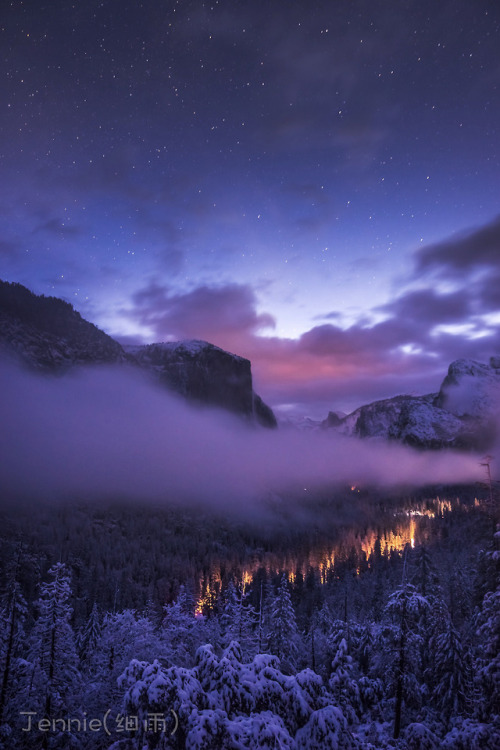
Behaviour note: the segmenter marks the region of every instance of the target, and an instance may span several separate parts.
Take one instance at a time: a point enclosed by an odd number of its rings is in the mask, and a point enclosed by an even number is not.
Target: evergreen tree
[[[340,707],[344,715],[350,724],[356,722],[356,713],[359,709],[359,690],[356,682],[353,678],[353,663],[352,659],[347,652],[347,643],[345,639],[342,639],[332,664],[332,671],[329,682],[330,690],[332,694],[334,704]]]
[[[238,590],[232,581],[230,581],[224,595],[223,611],[220,616],[221,633],[223,646],[226,647],[234,640],[240,644],[244,658],[250,658],[254,655],[256,646],[256,636],[255,627],[258,620],[258,616],[249,601],[249,592],[244,590],[242,585]]]
[[[78,647],[80,658],[84,663],[89,663],[98,645],[101,635],[101,626],[98,605],[94,603],[91,613],[85,625],[80,633],[78,640]]]
[[[350,636],[349,629],[349,622],[345,620],[335,619],[329,623],[328,638],[328,653],[330,662],[334,660],[342,641],[346,642],[347,653],[349,653]]]
[[[357,656],[359,667],[362,673],[366,675],[370,672],[370,670],[373,654],[374,642],[372,630],[372,626],[368,623],[362,627],[357,650]]]
[[[274,601],[271,617],[271,621],[269,637],[269,647],[272,653],[276,654],[280,659],[286,669],[290,669],[294,665],[298,649],[298,631],[295,614],[291,600],[286,573],[283,573],[277,595]]]
[[[482,698],[478,707],[479,718],[485,720],[494,715],[500,716],[500,586],[493,592],[487,593],[484,598],[481,612],[477,620],[477,633],[480,641],[479,654],[477,662],[477,677]]]
[[[454,626],[461,630],[470,617],[472,612],[472,586],[471,577],[462,565],[455,564],[448,580],[449,606],[450,615]]]
[[[70,622],[72,611],[70,604],[71,595],[70,574],[65,564],[57,563],[48,570],[51,580],[40,585],[40,596],[38,602],[39,617],[34,626],[31,635],[31,658],[34,665],[33,684],[33,694],[38,698],[40,710],[45,718],[51,720],[61,714],[66,715],[71,712],[76,690],[80,681],[79,667],[74,634]],[[70,747],[70,739],[63,730],[56,740],[64,746]],[[47,734],[44,739],[47,743]]]
[[[182,665],[187,664],[194,653],[193,636],[195,621],[192,606],[192,602],[184,586],[181,586],[176,600],[172,603],[164,606],[164,615],[161,632],[162,636],[166,642],[167,654],[171,660]]]
[[[435,686],[433,694],[437,707],[441,712],[445,725],[449,726],[451,716],[458,716],[463,713],[466,705],[467,682],[466,667],[466,662],[460,636],[450,618],[445,631],[435,638],[433,671],[435,676]]]
[[[439,594],[439,579],[436,568],[426,545],[417,547],[413,555],[413,564],[414,570],[412,578],[412,582],[418,592],[425,597]]]
[[[0,615],[0,727],[3,723],[4,713],[11,690],[11,686],[16,670],[16,664],[24,634],[24,623],[27,613],[27,606],[18,581],[14,579],[10,583],[6,594],[3,599]]]
[[[268,577],[261,592],[259,618],[259,627],[257,647],[258,653],[269,652],[270,634],[272,626],[273,613],[276,595],[272,580]]]
[[[349,730],[344,716],[339,708],[332,706],[327,706],[312,713],[306,725],[296,733],[297,750],[358,750],[359,745]]]
[[[394,723],[394,740],[400,736],[403,701],[406,696],[415,696],[419,691],[419,686],[416,679],[418,668],[417,660],[418,638],[418,625],[423,612],[429,607],[427,599],[419,594],[411,584],[402,584],[390,597],[385,611],[394,624],[393,636],[395,636],[396,660],[394,671],[395,702]]]

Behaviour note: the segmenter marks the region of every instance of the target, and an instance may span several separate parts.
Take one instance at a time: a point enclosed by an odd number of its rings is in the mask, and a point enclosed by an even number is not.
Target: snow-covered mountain
[[[173,342],[125,349],[111,337],[81,317],[70,304],[58,298],[37,296],[20,284],[0,281],[0,346],[4,353],[15,357],[33,370],[50,373],[62,373],[76,366],[87,364],[130,364],[145,370],[167,387],[192,401],[220,407],[243,416],[267,427],[276,427],[276,420],[272,411],[253,390],[250,361],[202,341]]]
[[[439,448],[446,447],[487,449],[496,436],[500,406],[500,357],[491,357],[489,364],[461,359],[452,363],[438,393],[419,396],[402,395],[364,405],[343,418],[331,412],[321,425],[325,429],[331,429],[346,435],[367,438],[380,438],[399,441],[413,446],[425,448]]]

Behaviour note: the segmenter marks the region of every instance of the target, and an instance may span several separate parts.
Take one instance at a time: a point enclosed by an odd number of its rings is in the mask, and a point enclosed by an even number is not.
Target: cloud
[[[22,250],[22,245],[18,241],[4,240],[0,240],[0,256],[4,261],[9,260],[14,260],[18,258]]]
[[[185,257],[184,253],[180,248],[168,246],[159,252],[159,259],[161,268],[165,271],[172,275],[177,275],[181,271],[185,261]]]
[[[154,281],[136,292],[127,315],[151,331],[156,340],[202,338],[251,360],[256,388],[271,405],[301,404],[302,411],[337,408],[349,410],[369,401],[405,392],[423,393],[437,390],[451,361],[462,357],[485,361],[500,350],[500,326],[494,316],[500,307],[500,260],[492,250],[500,225],[496,220],[484,228],[421,250],[416,256],[414,267],[407,277],[408,284],[418,278],[418,288],[410,286],[390,302],[372,311],[385,319],[375,322],[367,317],[347,327],[341,324],[342,317],[334,310],[296,340],[272,336],[274,318],[257,310],[257,296],[249,284],[202,285],[184,293]],[[291,189],[307,201],[322,198],[314,186],[304,184]],[[455,278],[453,290],[442,291],[434,276],[435,272],[444,279]]]
[[[477,285],[477,294],[478,298],[481,302],[484,311],[497,313],[500,309],[500,268],[495,269],[491,268],[490,272],[481,279]]]
[[[414,331],[419,339],[426,339],[428,331],[438,324],[462,321],[468,318],[473,312],[470,298],[462,290],[451,293],[437,293],[433,288],[426,288],[407,292],[397,298],[392,302],[380,308],[384,312],[389,313],[394,319],[412,321]]]
[[[200,286],[191,291],[184,293],[175,292],[168,287],[152,282],[148,286],[135,293],[133,297],[133,307],[128,314],[145,326],[153,330],[158,340],[172,340],[172,338],[199,338],[223,346],[244,340],[247,336],[274,325],[274,319],[269,314],[257,314],[255,294],[250,286],[239,284],[229,284],[222,286]]]
[[[58,236],[63,238],[80,236],[82,232],[81,228],[67,223],[62,219],[58,217],[53,217],[37,227],[32,231],[35,233],[44,232]]]
[[[499,290],[498,276],[486,276],[451,292],[440,292],[431,286],[408,290],[374,312],[385,315],[385,320],[374,323],[366,319],[348,327],[342,326],[334,310],[328,314],[328,321],[313,327],[295,340],[268,335],[274,324],[271,316],[257,312],[257,298],[251,286],[235,284],[198,287],[182,294],[168,287],[153,283],[136,292],[128,315],[152,331],[157,340],[195,338],[207,340],[251,360],[256,388],[275,407],[281,404],[301,404],[305,411],[310,403],[327,411],[331,408],[352,409],[368,401],[405,392],[421,393],[437,390],[451,361],[463,357],[487,361],[491,355],[500,350],[500,332],[498,324],[485,322],[482,315],[498,309]]]
[[[307,434],[251,429],[234,417],[215,410],[196,410],[139,374],[122,368],[91,368],[58,378],[44,378],[21,371],[4,361],[0,370],[0,386],[4,400],[0,449],[0,476],[4,500],[17,497],[114,500],[138,499],[144,502],[193,502],[252,514],[269,495],[306,487],[313,489],[328,484],[355,484],[395,485],[402,483],[473,481],[478,475],[477,457],[443,454],[424,455],[400,446],[386,446],[333,437],[330,433]]]
[[[451,238],[423,249],[417,256],[417,272],[434,272],[442,277],[463,279],[467,281],[473,271],[488,269],[500,269],[500,215],[487,225]]]

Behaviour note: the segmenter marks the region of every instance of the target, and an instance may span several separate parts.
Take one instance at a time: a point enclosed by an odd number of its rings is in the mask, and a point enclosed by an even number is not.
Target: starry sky
[[[484,360],[500,351],[500,8],[496,0],[301,0],[79,0],[12,0],[1,5],[0,125],[0,279],[21,282],[37,293],[67,298],[82,315],[125,344],[199,337],[251,359],[257,391],[281,414],[300,413],[323,418],[329,409],[348,410],[375,398],[437,390],[449,363],[460,356]]]

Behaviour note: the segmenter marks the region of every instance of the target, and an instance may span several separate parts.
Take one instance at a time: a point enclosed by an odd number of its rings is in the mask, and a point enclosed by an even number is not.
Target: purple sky
[[[328,409],[349,409],[375,398],[437,389],[450,361],[463,356],[483,360],[500,351],[500,132],[500,8],[496,0],[468,2],[424,0],[395,3],[373,0],[171,2],[112,0],[80,2],[24,0],[3,8],[0,140],[1,186],[0,277],[71,301],[81,314],[124,342],[203,338],[251,359],[257,388],[270,405],[322,417]]]

